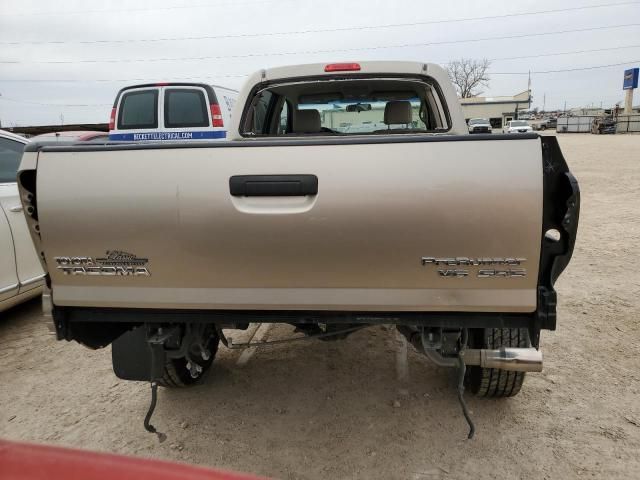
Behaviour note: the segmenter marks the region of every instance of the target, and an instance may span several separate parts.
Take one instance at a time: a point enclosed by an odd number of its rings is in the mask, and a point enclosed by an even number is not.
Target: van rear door
[[[110,125],[109,140],[123,141],[142,140],[153,140],[152,135],[159,132],[160,120],[159,110],[161,94],[161,87],[150,87],[128,89],[119,95],[112,113],[112,125]]]
[[[225,138],[226,134],[219,105],[212,90],[208,91],[204,87],[184,86],[165,86],[163,90],[163,98],[162,115],[164,123],[163,131],[168,138],[160,138],[171,140],[214,139]]]
[[[109,139],[119,141],[143,141],[219,139],[226,139],[226,129],[222,111],[213,88],[207,85],[179,84],[159,84],[129,88],[120,93],[113,110]]]

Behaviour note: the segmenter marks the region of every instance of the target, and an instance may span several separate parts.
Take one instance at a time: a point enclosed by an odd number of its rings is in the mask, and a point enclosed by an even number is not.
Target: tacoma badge
[[[105,257],[98,258],[78,256],[68,257],[63,256],[54,258],[57,264],[57,269],[62,271],[66,275],[118,276],[150,276],[150,272],[146,266],[148,262],[148,258],[141,258],[127,252],[116,250],[108,250]]]

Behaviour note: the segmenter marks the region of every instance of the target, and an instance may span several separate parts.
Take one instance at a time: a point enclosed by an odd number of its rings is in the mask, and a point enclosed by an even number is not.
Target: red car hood
[[[179,480],[259,480],[258,477],[175,463],[71,449],[5,441],[0,439],[0,480]]]

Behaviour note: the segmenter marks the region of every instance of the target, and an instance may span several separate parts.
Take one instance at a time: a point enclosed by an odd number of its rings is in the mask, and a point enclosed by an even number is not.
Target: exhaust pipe
[[[494,368],[511,371],[528,372],[541,372],[543,367],[543,361],[542,352],[534,348],[520,348],[504,347],[499,349],[464,349],[460,353],[467,365],[477,365],[486,368]]]
[[[460,355],[467,366],[480,366],[486,368],[493,368],[511,371],[530,372],[542,372],[543,362],[542,352],[532,347],[528,348],[504,347],[497,349],[473,349],[465,348],[460,351]],[[418,352],[425,354],[435,365],[447,367],[455,367],[458,365],[456,356],[443,356],[440,351],[434,348],[428,348],[423,341],[422,333],[414,327],[400,325],[396,328],[402,333]]]

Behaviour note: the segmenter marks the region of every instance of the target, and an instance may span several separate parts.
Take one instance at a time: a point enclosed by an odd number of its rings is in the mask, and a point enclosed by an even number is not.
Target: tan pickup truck
[[[324,339],[339,338],[367,325],[394,324],[418,350],[440,365],[460,366],[466,387],[482,396],[511,396],[519,392],[526,371],[541,370],[540,331],[556,327],[556,294],[552,285],[569,262],[577,234],[580,191],[553,136],[485,134],[469,135],[457,96],[442,67],[405,61],[305,65],[262,70],[251,76],[240,93],[226,142],[177,142],[28,146],[20,167],[19,182],[27,218],[47,274],[46,313],[52,316],[59,339],[75,340],[95,349],[112,344],[114,370],[121,379],[148,380],[168,387],[194,384],[211,366],[220,341],[229,346],[222,327],[245,329],[250,322],[280,322],[294,325],[300,333]]]

